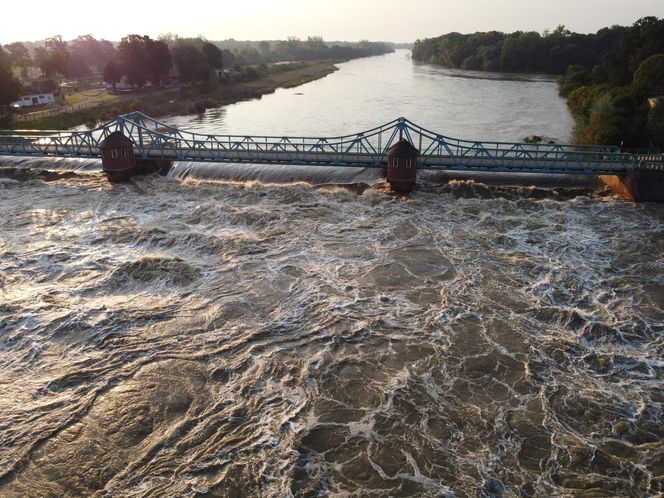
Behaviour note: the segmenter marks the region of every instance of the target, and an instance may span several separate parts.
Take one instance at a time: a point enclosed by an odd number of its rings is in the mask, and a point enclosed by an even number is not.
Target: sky
[[[664,17],[664,0],[179,0],[112,0],[106,1],[74,0],[31,0],[25,3],[14,0],[4,0],[0,5],[0,44],[16,41],[35,41],[59,34],[68,40],[84,34],[115,41],[130,33],[145,34],[156,37],[167,32],[189,37],[201,35],[210,40],[234,39],[241,40],[284,39],[288,37],[322,36],[327,41],[341,40],[354,41],[361,40],[407,42],[455,31],[464,33],[493,30],[508,32],[519,30],[545,31],[562,24],[572,31],[586,33],[616,24],[629,25],[643,16]]]

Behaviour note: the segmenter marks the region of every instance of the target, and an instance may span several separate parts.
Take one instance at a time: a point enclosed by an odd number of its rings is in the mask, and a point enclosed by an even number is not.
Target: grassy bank
[[[243,81],[236,81],[221,83],[218,88],[212,91],[206,91],[193,85],[174,90],[168,90],[138,95],[126,96],[110,102],[104,102],[95,107],[60,114],[28,122],[13,122],[13,128],[46,129],[66,129],[81,125],[92,127],[99,123],[133,111],[139,111],[156,118],[166,116],[202,113],[207,109],[261,97],[266,94],[272,93],[279,88],[292,88],[323,77],[339,69],[331,62],[306,62],[272,67],[253,78],[247,78]]]

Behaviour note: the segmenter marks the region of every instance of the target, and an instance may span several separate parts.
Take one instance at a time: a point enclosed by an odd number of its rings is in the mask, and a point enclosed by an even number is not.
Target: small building
[[[122,181],[129,178],[135,172],[137,165],[134,150],[134,143],[120,131],[115,131],[108,136],[100,145],[100,151],[103,170],[112,181]]]
[[[30,107],[34,106],[51,104],[55,102],[55,98],[53,93],[44,93],[42,94],[36,94],[23,96],[18,100],[12,103],[11,107],[15,108]]]
[[[115,86],[112,82],[105,82],[105,87],[107,91],[124,92],[132,92],[141,89],[154,87],[153,83],[148,81],[141,85],[133,85],[129,83],[127,76],[122,76],[119,81],[115,82]]]
[[[419,151],[407,140],[401,139],[386,151],[387,163],[387,179],[392,190],[406,193],[412,191],[416,180],[416,175],[417,159],[419,155]]]
[[[114,84],[112,83],[106,82],[106,89],[110,91],[114,91],[127,92],[133,90],[133,85],[129,84],[126,76],[122,76],[119,81]]]

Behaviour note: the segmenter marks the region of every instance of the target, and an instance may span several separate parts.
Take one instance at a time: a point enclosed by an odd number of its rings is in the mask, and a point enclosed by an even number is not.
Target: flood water
[[[664,206],[632,203],[586,189],[507,188],[424,176],[416,193],[406,198],[389,194],[372,172],[282,169],[272,174],[264,168],[178,165],[172,177],[145,176],[125,185],[109,185],[101,174],[69,174],[62,170],[96,170],[94,161],[2,161],[0,179],[0,496],[198,497],[431,496],[441,497],[662,496],[664,483]],[[168,122],[213,132],[336,133],[367,128],[401,115],[437,131],[462,138],[515,139],[533,132],[563,141],[570,133],[570,121],[551,81],[494,80],[413,63],[399,53],[348,63],[330,78],[195,117],[170,118]],[[473,98],[450,95],[459,85],[473,89]],[[518,110],[510,99],[532,99]],[[456,102],[473,104],[462,112]]]

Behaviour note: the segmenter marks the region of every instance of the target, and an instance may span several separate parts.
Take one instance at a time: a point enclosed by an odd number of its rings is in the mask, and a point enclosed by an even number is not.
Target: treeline
[[[414,60],[469,70],[557,74],[564,74],[568,66],[575,64],[590,67],[600,62],[604,55],[615,49],[619,42],[623,28],[619,27],[606,28],[593,35],[571,33],[564,26],[560,26],[553,31],[543,33],[518,31],[510,34],[495,31],[470,34],[450,33],[439,37],[415,41],[412,54]]]
[[[660,98],[659,103],[653,107],[656,97],[664,97],[664,21],[649,16],[638,21],[631,27],[622,29],[623,33],[615,47],[603,56],[599,62],[593,65],[570,65],[560,79],[560,94],[565,96],[576,123],[575,140],[580,143],[605,144],[619,145],[628,148],[649,148],[664,149],[664,99]]]
[[[87,35],[66,42],[59,35],[48,39],[41,44],[16,42],[0,47],[0,106],[9,104],[22,93],[57,92],[57,80],[102,79],[115,85],[125,76],[131,86],[141,87],[148,83],[158,86],[165,80],[176,79],[181,83],[193,82],[205,90],[210,90],[218,84],[218,71],[223,68],[232,69],[237,77],[247,79],[255,78],[267,72],[267,63],[324,60],[344,60],[388,53],[394,50],[391,44],[363,41],[356,43],[336,43],[330,46],[319,37],[310,37],[305,40],[290,38],[284,41],[238,42],[231,40],[214,43],[201,38],[183,38],[170,34],[162,36],[156,40],[144,35],[131,34],[116,44]]]
[[[203,90],[214,90],[220,82],[216,72],[224,67],[224,53],[216,45],[201,38],[180,38],[176,36],[169,36],[154,40],[145,35],[128,35],[122,39],[118,45],[115,57],[104,67],[103,76],[105,81],[115,86],[124,76],[131,87],[142,88],[147,82],[158,88],[173,75],[182,83],[195,83]]]
[[[83,78],[96,74],[100,74],[103,68],[118,53],[112,43],[105,40],[97,40],[88,34],[69,42],[64,42],[60,36],[49,38],[40,45],[29,43],[15,42],[0,47],[0,107],[5,106],[18,98],[21,93],[33,93],[56,92],[58,86],[54,78]]]
[[[46,39],[43,43],[39,44],[28,42],[16,42],[5,45],[4,50],[7,60],[12,67],[24,80],[36,71],[49,78],[58,75],[79,79],[98,74],[102,69],[116,54],[116,49],[114,44],[106,40],[98,40],[90,35],[82,35],[71,41],[65,42],[60,35]]]
[[[551,33],[519,32],[507,34],[498,32],[478,33],[466,35],[455,33],[417,41],[413,49],[413,59],[460,69],[503,72],[547,73],[560,76],[560,93],[566,98],[577,123],[574,140],[581,143],[620,145],[633,148],[644,147],[664,148],[664,102],[652,109],[647,98],[663,95],[664,67],[664,21],[654,17],[644,17],[629,27],[617,26],[602,29],[594,34],[575,34],[560,26]]]
[[[356,43],[346,43],[338,42],[330,45],[321,38],[313,36],[304,40],[294,37],[279,41],[265,41],[255,42],[228,40],[217,42],[218,46],[230,51],[234,54],[238,63],[243,65],[248,64],[266,64],[278,62],[322,60],[346,60],[390,53],[394,51],[393,45],[388,43],[363,41]]]
[[[213,43],[201,38],[183,38],[168,34],[155,41],[146,36],[133,35],[123,38],[117,48],[116,58],[104,69],[105,82],[117,81],[121,72],[131,85],[141,86],[148,81],[157,86],[162,79],[168,76],[172,65],[179,81],[184,83],[192,81],[209,89],[215,86],[216,70],[231,67],[239,77],[250,78],[256,77],[266,72],[266,64],[280,62],[310,61],[319,60],[344,60],[381,54],[394,51],[388,44],[363,41],[356,44],[327,46],[321,37],[309,37],[306,41],[295,38],[272,43],[265,41],[257,42],[255,47],[220,48],[218,43]]]
[[[0,125],[4,124],[3,114],[3,107],[18,98],[21,87],[20,82],[13,75],[11,62],[6,52],[5,52],[0,45]]]

